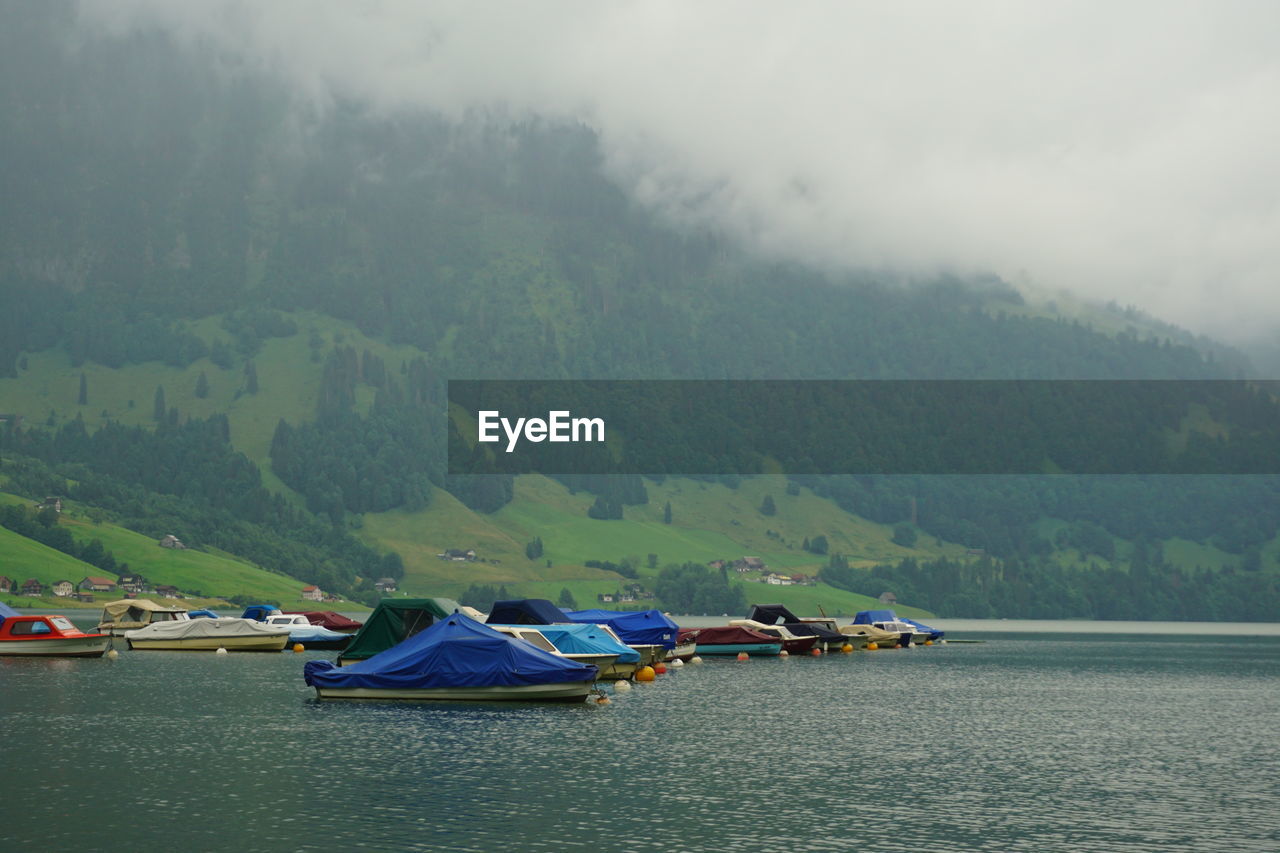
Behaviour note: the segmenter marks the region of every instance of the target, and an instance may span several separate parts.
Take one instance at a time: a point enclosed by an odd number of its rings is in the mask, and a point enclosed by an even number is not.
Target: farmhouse
[[[318,586],[312,585],[303,586],[301,597],[305,600],[314,601],[324,601],[324,593]]]
[[[74,593],[75,587],[69,580],[58,580],[52,586],[52,591],[55,596],[60,597],[69,597]]]
[[[113,592],[116,588],[116,582],[111,578],[95,576],[87,576],[81,580],[77,586],[79,590],[93,592]]]
[[[22,584],[21,591],[21,595],[29,597],[39,597],[43,595],[43,585],[37,579],[28,579]]]

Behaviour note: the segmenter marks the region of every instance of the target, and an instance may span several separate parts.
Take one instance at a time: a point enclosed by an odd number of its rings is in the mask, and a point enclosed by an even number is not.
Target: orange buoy
[[[739,652],[737,656],[737,660],[742,661],[748,661],[749,657],[748,653],[744,652]]]
[[[812,648],[810,654],[813,656],[822,656],[822,650],[816,646]]]
[[[850,653],[854,650],[851,644],[845,643],[841,648],[842,653],[846,653],[846,654]]]
[[[878,650],[879,647],[877,643],[873,642],[869,642],[866,647],[867,650]]]
[[[654,672],[659,675],[667,673],[667,666],[662,662],[657,662],[653,667]]]
[[[601,705],[610,703],[610,698],[604,695],[600,695],[596,697],[596,704]]]
[[[294,643],[291,650],[295,653],[300,653],[304,651],[304,645],[301,643]]]
[[[934,644],[932,640],[931,639],[924,641],[924,645],[929,646],[933,645]]]
[[[639,668],[635,673],[634,679],[638,682],[653,682],[656,676],[654,669],[651,667],[646,665]]]

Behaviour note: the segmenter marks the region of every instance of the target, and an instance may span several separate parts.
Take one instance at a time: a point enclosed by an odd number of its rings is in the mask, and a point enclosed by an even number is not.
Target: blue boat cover
[[[564,613],[550,601],[545,599],[523,599],[515,600],[496,601],[486,621],[489,624],[517,625],[543,625],[568,621]]]
[[[437,688],[535,685],[596,680],[598,669],[594,666],[581,664],[539,649],[524,641],[501,633],[460,613],[454,613],[398,644],[365,660],[340,668],[328,661],[309,661],[304,668],[305,682],[312,687],[422,689]]]
[[[3,602],[0,602],[0,625],[2,625],[6,618],[19,616],[19,613],[8,605]]]
[[[252,605],[247,607],[240,618],[249,619],[261,622],[274,613],[280,613],[279,608],[271,605]]]
[[[205,609],[189,611],[188,616],[189,619],[204,618],[212,618],[214,619],[219,618],[217,614],[210,610]]]
[[[538,626],[538,630],[563,654],[617,654],[619,662],[628,663],[635,663],[639,661],[639,653],[630,647],[620,642],[594,624],[558,624],[546,626]]]
[[[567,612],[566,616],[570,621],[578,623],[596,623],[609,625],[625,643],[637,645],[661,645],[668,649],[674,648],[679,627],[659,610],[635,611],[613,611],[598,609]]]
[[[900,617],[900,621],[904,622],[911,625],[921,631],[930,634],[930,639],[936,640],[945,637],[945,632],[906,617]]]
[[[899,621],[893,610],[871,610],[858,612],[854,617],[853,624],[871,624],[875,622],[892,621]]]

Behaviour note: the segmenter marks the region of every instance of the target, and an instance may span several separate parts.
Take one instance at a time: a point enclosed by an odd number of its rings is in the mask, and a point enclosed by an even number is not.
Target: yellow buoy
[[[846,654],[850,653],[854,650],[851,644],[846,643],[841,647],[841,651]]]
[[[638,682],[651,682],[655,680],[656,675],[653,668],[647,665],[639,668],[635,673],[634,679]]]
[[[737,661],[745,661],[749,660],[749,656],[747,652],[739,652],[737,656]]]
[[[879,647],[877,643],[873,642],[869,642],[866,646],[867,650],[878,650]]]
[[[703,659],[699,656],[695,655],[690,659],[689,663],[697,665],[703,663]]]
[[[304,651],[304,645],[301,643],[294,643],[291,650],[295,653],[300,653]]]
[[[924,642],[924,645],[929,646],[934,644],[932,640],[931,639]]]

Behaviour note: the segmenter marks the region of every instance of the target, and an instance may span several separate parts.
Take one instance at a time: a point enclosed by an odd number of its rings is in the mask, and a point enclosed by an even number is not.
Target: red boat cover
[[[331,611],[285,611],[289,614],[300,614],[306,617],[310,624],[336,631],[347,631],[359,629],[363,623],[348,618]]]
[[[780,638],[767,635],[753,629],[737,626],[717,626],[697,629],[685,629],[681,630],[681,639],[685,638],[686,630],[696,641],[698,645],[721,645],[738,644],[781,643]]]

